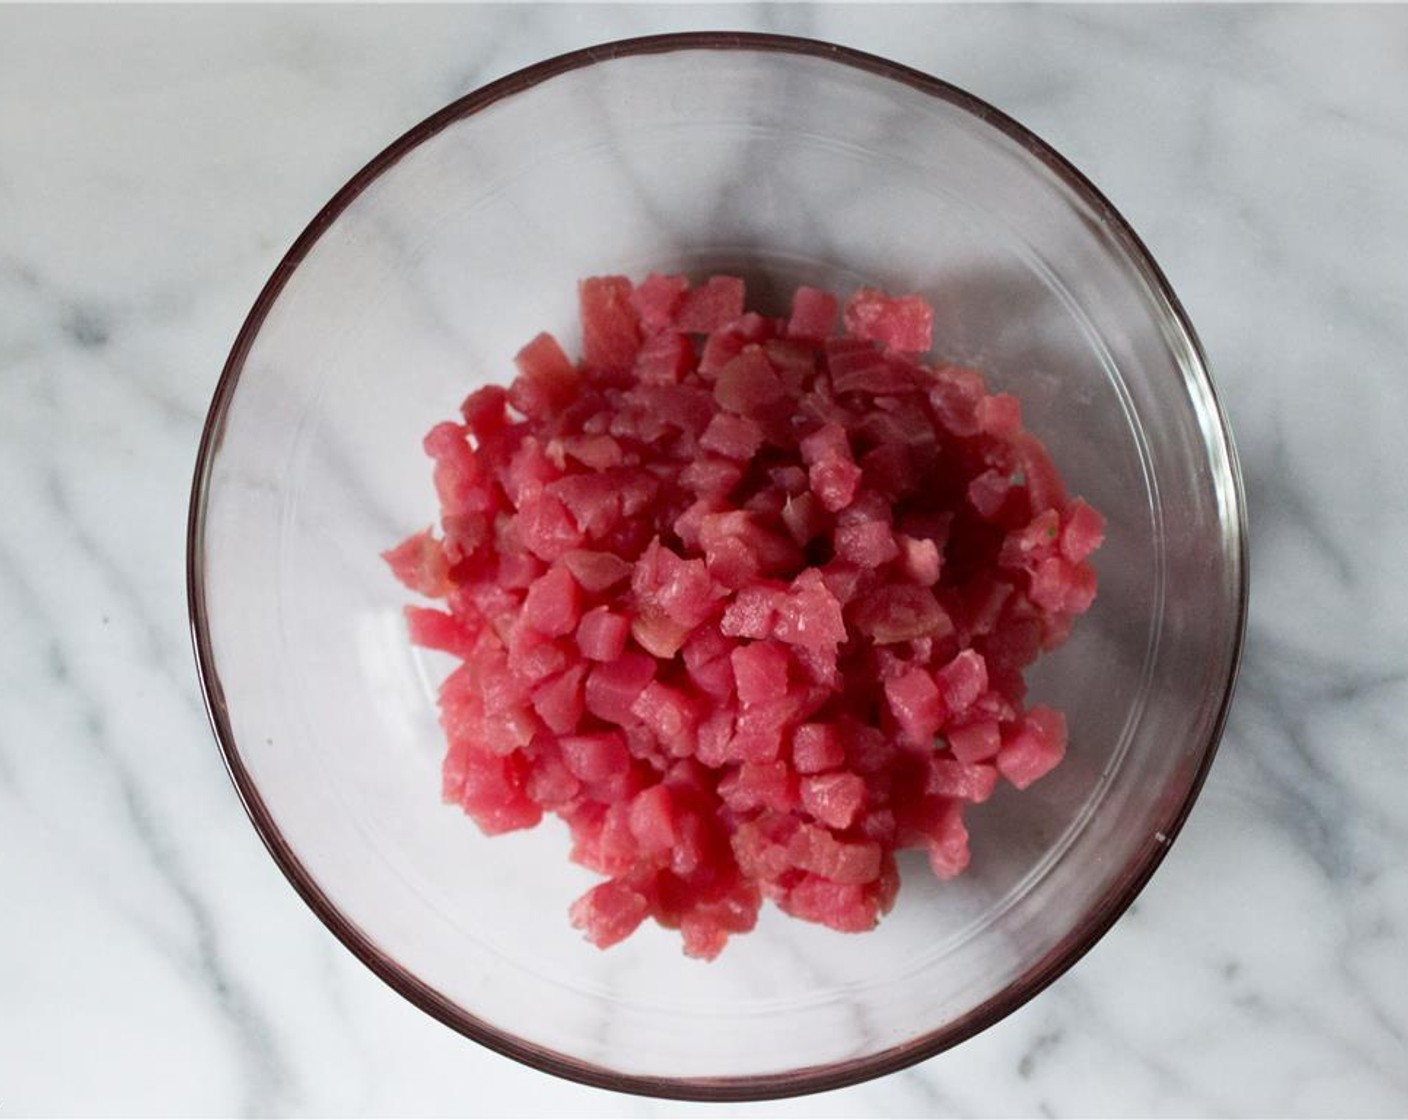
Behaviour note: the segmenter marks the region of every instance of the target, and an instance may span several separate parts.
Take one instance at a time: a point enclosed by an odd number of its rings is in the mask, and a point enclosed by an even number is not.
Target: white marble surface
[[[0,630],[0,1115],[35,1114],[898,1115],[1408,1114],[1408,637],[1408,504],[1403,435],[1408,408],[1408,7],[900,7],[786,7],[0,8]],[[1204,338],[1240,443],[1253,523],[1254,597],[1242,684],[1222,752],[1182,838],[1131,913],[1055,987],[979,1038],[915,1069],[839,1093],[736,1110],[619,1097],[537,1075],[464,1041],[400,1000],[342,949],[290,890],[247,824],[205,724],[187,639],[182,567],[187,489],[202,417],[226,351],[263,280],[315,209],[390,138],[462,92],[545,55],[628,34],[719,25],[795,32],[845,42],[936,73],[996,103],[1064,150],[1122,209],[1159,257]]]

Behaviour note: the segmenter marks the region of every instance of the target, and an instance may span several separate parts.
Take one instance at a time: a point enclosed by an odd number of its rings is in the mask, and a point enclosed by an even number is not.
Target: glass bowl
[[[692,1098],[761,1098],[830,1088],[897,1069],[966,1039],[1022,1004],[1069,967],[1124,911],[1169,848],[1210,765],[1236,677],[1247,595],[1243,498],[1231,439],[1192,328],[1156,264],[1116,210],[1061,156],[1010,118],[953,86],[877,58],[817,41],[708,32],[616,42],[540,63],[454,102],[380,153],[319,213],[272,275],[239,334],[214,397],[200,451],[190,515],[188,580],[195,649],[210,715],[229,770],[258,830],[292,885],[355,955],[416,1005],[484,1045],[561,1076],[622,1090]],[[1070,641],[1031,674],[1033,697],[1067,712],[1072,742],[1064,765],[1022,795],[1010,789],[970,812],[974,863],[958,881],[940,885],[923,864],[904,866],[899,904],[874,933],[846,936],[765,910],[757,929],[708,965],[682,957],[677,936],[649,926],[605,953],[581,940],[565,909],[595,878],[567,861],[567,833],[557,823],[491,840],[438,798],[442,744],[433,695],[449,664],[409,646],[401,614],[408,598],[377,555],[438,513],[420,437],[477,385],[508,378],[515,350],[543,328],[575,347],[575,283],[584,275],[740,272],[765,306],[801,282],[844,290],[862,283],[926,295],[936,307],[936,350],[1021,396],[1028,425],[1047,443],[1069,484],[1109,518],[1097,601]]]

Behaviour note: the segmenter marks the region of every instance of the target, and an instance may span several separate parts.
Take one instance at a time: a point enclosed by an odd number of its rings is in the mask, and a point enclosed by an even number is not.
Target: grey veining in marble
[[[0,1113],[644,1115],[730,1112],[613,1096],[544,1077],[463,1041],[395,996],[334,942],[283,881],[247,823],[208,734],[188,647],[183,574],[186,499],[201,421],[226,351],[265,278],[314,211],[385,143],[454,97],[536,59],[601,40],[664,30],[726,26],[817,35],[881,54],[949,79],[1012,114],[1064,151],[1121,208],[1161,262],[1202,335],[1240,444],[1251,512],[1254,592],[1243,680],[1218,762],[1183,834],[1136,906],[1090,954],[1045,994],[957,1051],[881,1081],[807,1100],[746,1108],[762,1115],[1402,1115],[1408,1111],[1408,579],[1408,462],[1408,8],[1400,6],[478,6],[453,7],[0,7],[0,628]]]

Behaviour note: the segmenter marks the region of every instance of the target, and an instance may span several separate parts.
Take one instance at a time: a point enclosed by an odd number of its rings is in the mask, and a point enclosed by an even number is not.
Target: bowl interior
[[[228,755],[260,825],[339,934],[462,1027],[577,1076],[746,1085],[796,1084],[829,1069],[863,1073],[957,1040],[1030,995],[1076,955],[1127,903],[1180,823],[1216,738],[1235,662],[1243,598],[1239,502],[1230,447],[1192,338],[1119,219],[1041,145],[961,94],[848,55],[741,42],[727,50],[693,44],[617,53],[503,88],[416,135],[330,209],[331,222],[294,254],[296,265],[254,313],[217,401],[199,493],[192,573],[204,672]],[[1009,789],[969,814],[975,859],[965,877],[940,885],[921,860],[907,867],[897,908],[873,934],[846,937],[765,911],[759,927],[707,966],[682,957],[676,936],[649,927],[605,954],[583,943],[564,911],[594,877],[569,863],[561,825],[487,840],[459,811],[440,805],[435,688],[451,664],[409,647],[400,612],[407,598],[377,554],[437,516],[421,435],[478,385],[510,378],[514,351],[541,329],[576,347],[575,284],[581,276],[654,270],[743,273],[753,298],[776,307],[796,282],[846,289],[864,283],[925,294],[936,307],[936,353],[977,367],[1022,398],[1027,424],[1046,441],[1070,486],[1108,516],[1098,599],[1070,642],[1031,674],[1033,697],[1065,709],[1072,732],[1067,762],[1023,795]]]

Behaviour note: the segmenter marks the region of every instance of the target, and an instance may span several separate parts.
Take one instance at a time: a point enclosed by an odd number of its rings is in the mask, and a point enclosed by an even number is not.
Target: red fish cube
[[[802,779],[800,785],[801,805],[815,820],[833,829],[842,830],[849,828],[863,809],[866,798],[866,785],[861,777],[850,772],[815,774]]]
[[[564,636],[574,632],[578,624],[581,606],[579,588],[567,569],[554,567],[536,580],[529,588],[523,606],[523,622],[538,633],[550,637]]]
[[[726,276],[712,276],[702,286],[691,289],[683,295],[675,319],[676,329],[687,332],[704,333],[720,330],[742,317],[744,309],[745,288],[742,279]]]
[[[644,896],[618,881],[610,880],[591,889],[571,906],[570,917],[573,927],[583,931],[588,939],[599,948],[605,949],[625,939],[641,924],[648,912],[648,904]]]
[[[838,309],[838,301],[835,294],[803,285],[799,287],[793,295],[791,313],[787,326],[787,333],[790,337],[821,341],[829,337],[835,329]]]
[[[542,332],[521,349],[514,359],[520,373],[509,388],[509,402],[524,416],[534,419],[545,419],[563,410],[576,397],[580,384],[579,374],[552,334]]]
[[[632,705],[631,712],[651,730],[668,753],[679,758],[692,756],[697,746],[697,735],[700,716],[695,704],[683,691],[657,681],[653,681],[646,685]]]
[[[954,714],[966,712],[988,688],[988,676],[986,663],[982,655],[971,649],[962,651],[936,673],[936,680],[948,712]]]
[[[958,761],[964,763],[973,763],[986,761],[996,756],[1001,745],[1001,736],[998,722],[994,719],[981,719],[975,722],[948,728],[945,733],[951,752]]]
[[[647,684],[653,680],[656,669],[656,659],[643,654],[627,652],[614,661],[597,665],[590,670],[585,689],[585,702],[587,710],[599,718],[608,722],[622,725],[636,721],[631,709]]]
[[[622,657],[630,631],[630,620],[604,605],[585,612],[578,625],[576,635],[577,645],[583,656],[591,661],[612,662]]]
[[[579,305],[583,334],[584,362],[593,368],[629,370],[632,366],[640,343],[639,322],[631,300],[633,287],[626,277],[608,276],[583,280],[579,286]]]
[[[788,656],[784,648],[772,642],[762,641],[736,647],[730,656],[738,697],[745,708],[766,703],[786,694],[788,682]]]
[[[921,746],[931,744],[943,721],[944,707],[939,690],[930,674],[920,667],[913,667],[904,673],[885,681],[884,690],[889,707],[908,742]]]
[[[657,784],[638,793],[630,804],[629,819],[630,828],[643,853],[668,853],[677,840],[674,806],[669,789],[664,784]]]
[[[664,275],[652,273],[630,293],[630,301],[637,313],[641,326],[648,332],[662,331],[674,323],[678,309],[689,286],[688,278],[678,275]]]
[[[1005,738],[996,757],[996,765],[1002,776],[1019,789],[1024,789],[1051,771],[1063,758],[1067,742],[1066,720],[1063,714],[1046,706],[1036,706],[1029,711],[1015,731]]]
[[[917,296],[891,297],[872,289],[860,289],[846,303],[844,318],[847,331],[855,338],[878,342],[888,351],[919,353],[928,351],[932,344],[932,310],[924,300]]]
[[[993,794],[998,778],[998,771],[994,766],[981,763],[966,763],[952,759],[936,757],[929,760],[927,778],[925,788],[927,793],[972,802],[984,802]]]
[[[1064,525],[1060,534],[1060,550],[1065,559],[1074,564],[1079,564],[1100,547],[1104,540],[1105,524],[1104,517],[1082,500],[1077,498],[1068,505],[1063,515]]]
[[[624,737],[619,731],[604,731],[563,737],[558,742],[567,768],[580,780],[588,783],[602,782],[625,773],[629,769],[631,760]]]
[[[701,447],[742,463],[751,460],[763,443],[763,433],[757,422],[747,417],[722,411],[713,417],[700,439]]]
[[[846,751],[841,732],[834,724],[811,723],[798,726],[792,735],[792,753],[794,769],[800,774],[813,774],[839,767],[846,761]]]
[[[430,528],[410,537],[394,548],[381,554],[397,579],[409,589],[433,598],[443,597],[453,589],[454,585],[449,577],[449,563],[442,545],[434,537]]]
[[[558,675],[542,682],[532,692],[532,702],[533,708],[546,725],[555,733],[565,734],[577,728],[584,712],[583,686],[586,673],[585,665],[578,664],[569,667]]]

